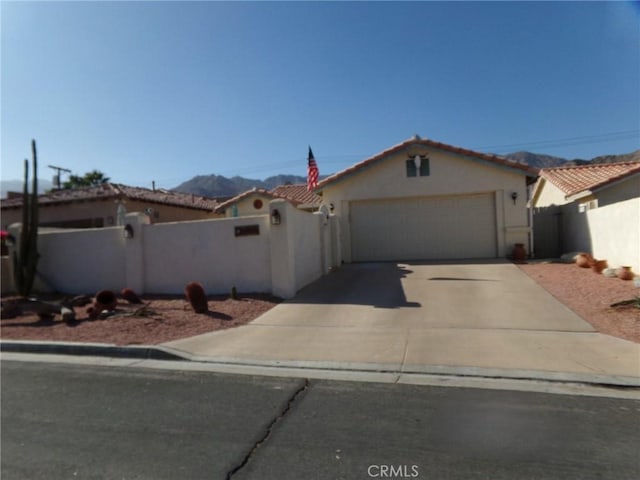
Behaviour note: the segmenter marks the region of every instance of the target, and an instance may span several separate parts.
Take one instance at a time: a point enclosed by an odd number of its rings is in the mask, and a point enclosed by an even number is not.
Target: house
[[[640,271],[640,162],[617,163],[549,168],[542,169],[532,195],[532,199],[536,252],[539,257],[557,257],[563,253],[574,251],[586,251],[601,259],[606,259],[612,267],[629,265]]]
[[[640,162],[602,164],[548,168],[540,170],[540,177],[535,186],[531,203],[533,208],[547,207],[553,205],[559,205],[573,204],[576,208],[584,210],[601,207],[640,196]]]
[[[222,203],[216,207],[216,213],[223,214],[227,217],[233,217],[257,215],[264,215],[269,213],[269,202],[275,199],[283,199],[288,201],[299,209],[307,211],[317,210],[320,206],[322,202],[322,197],[312,192],[308,191],[306,185],[302,184],[294,185],[282,185],[270,190],[255,188],[244,192]]]
[[[149,214],[152,222],[160,223],[214,218],[218,216],[214,211],[219,203],[214,199],[161,189],[149,189],[112,183],[106,183],[101,185],[83,188],[63,190],[54,190],[38,197],[40,226],[70,228],[94,228],[118,225],[118,217],[128,212],[144,212]],[[22,194],[14,194],[0,201],[3,228],[22,221]]]
[[[505,257],[510,254],[515,243],[530,245],[531,226],[527,206],[528,191],[537,174],[537,170],[502,157],[476,152],[416,136],[322,180],[317,187],[324,203],[339,217],[342,258],[344,262],[485,258]]]

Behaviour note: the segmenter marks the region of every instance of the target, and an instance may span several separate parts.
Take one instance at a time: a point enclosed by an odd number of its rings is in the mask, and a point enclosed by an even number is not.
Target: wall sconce
[[[335,207],[333,203],[330,203],[329,208],[331,213],[333,213],[335,208]]]
[[[131,224],[126,224],[123,231],[124,238],[130,239],[134,237],[134,232],[133,228]]]
[[[511,198],[513,201],[514,206],[518,197],[518,193],[515,191],[514,190],[511,194]]]
[[[274,209],[271,214],[271,224],[274,225],[280,225],[281,223],[281,216],[278,210],[276,209]]]

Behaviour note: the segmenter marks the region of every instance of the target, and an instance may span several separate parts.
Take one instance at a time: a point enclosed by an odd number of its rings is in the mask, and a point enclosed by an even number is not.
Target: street
[[[4,361],[1,365],[2,435],[2,480],[77,479],[211,479],[260,480],[281,479],[354,480],[376,478],[463,479],[637,479],[640,473],[640,400],[462,388],[259,377],[200,372]]]

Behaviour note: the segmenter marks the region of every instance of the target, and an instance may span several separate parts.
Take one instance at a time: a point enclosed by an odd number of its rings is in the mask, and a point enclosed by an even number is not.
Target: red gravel
[[[182,296],[143,296],[142,300],[145,304],[149,303],[149,314],[144,316],[119,316],[109,317],[103,320],[89,320],[85,307],[75,307],[77,322],[68,324],[60,320],[58,315],[54,321],[43,322],[33,313],[10,319],[2,319],[0,333],[1,339],[50,341],[91,342],[121,345],[140,344],[152,345],[218,330],[240,326],[248,323],[281,302],[281,299],[269,295],[253,294],[241,296],[240,300],[233,300],[225,296],[208,296],[209,313],[203,314],[196,314]],[[125,300],[119,300],[117,313],[131,313],[143,305],[129,305]]]
[[[634,286],[634,281],[624,281],[617,278],[611,278],[595,273],[590,269],[578,267],[574,264],[550,263],[529,263],[517,265],[528,275],[560,301],[589,323],[599,332],[635,342],[640,344],[640,309],[632,306],[613,308],[609,305],[617,302],[635,299],[640,293],[640,289]]]

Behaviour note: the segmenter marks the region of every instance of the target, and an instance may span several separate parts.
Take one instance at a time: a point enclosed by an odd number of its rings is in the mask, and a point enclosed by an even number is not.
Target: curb
[[[163,347],[151,346],[121,346],[109,344],[91,343],[53,342],[18,341],[0,341],[0,352],[23,353],[32,353],[87,356],[94,356],[151,360],[160,360],[189,361],[189,359]]]
[[[382,375],[450,377],[491,380],[540,381],[560,384],[565,383],[597,386],[607,388],[635,390],[640,389],[640,378],[616,375],[589,374],[475,367],[458,367],[439,365],[411,365],[356,363],[347,364],[334,362],[265,360],[230,357],[210,357],[194,355],[184,351],[165,346],[139,345],[120,346],[111,344],[90,343],[20,341],[0,341],[0,352],[32,354],[44,354],[148,360],[172,361],[213,365],[230,368],[251,368],[271,370],[290,370],[311,372],[326,372],[360,374],[378,374]]]

